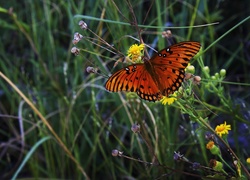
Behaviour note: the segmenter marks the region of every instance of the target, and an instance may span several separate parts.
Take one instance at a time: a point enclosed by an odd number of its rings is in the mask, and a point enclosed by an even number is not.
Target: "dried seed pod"
[[[82,29],[87,29],[87,24],[82,20],[81,21],[80,20],[78,24],[81,28]]]
[[[91,73],[97,73],[97,69],[93,67],[89,66],[86,68],[86,72]]]
[[[193,81],[193,82],[195,85],[199,85],[201,80],[201,77],[199,76],[194,76]]]
[[[185,76],[185,80],[187,80],[191,79],[193,75],[190,73],[186,73]]]
[[[72,47],[71,52],[72,53],[76,55],[76,56],[79,55],[80,51],[81,50],[75,47]]]

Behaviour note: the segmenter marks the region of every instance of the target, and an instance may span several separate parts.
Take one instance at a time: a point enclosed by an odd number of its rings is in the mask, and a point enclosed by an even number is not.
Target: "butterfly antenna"
[[[137,20],[135,14],[133,10],[133,7],[129,0],[127,0],[127,3],[130,11],[132,15],[133,21],[134,22],[130,24],[133,26],[135,26],[136,29],[138,33],[139,38],[141,42],[142,43],[143,43],[141,35],[141,31],[138,26]]]
[[[152,7],[155,2],[155,0],[153,0],[150,5],[148,10],[147,11],[147,12],[143,21],[143,24],[145,24],[145,22],[151,9],[152,9]]]
[[[133,25],[134,25],[138,33],[138,36],[140,40],[141,45],[142,44],[144,44],[144,42],[141,35],[142,30],[139,28],[135,14],[133,10],[133,8],[129,0],[127,0],[127,2],[128,6],[133,18],[133,23],[130,24]],[[149,59],[150,56],[149,55],[147,51],[146,52],[146,48],[144,48],[144,52],[145,52],[147,58]],[[144,20],[145,22],[145,19]]]

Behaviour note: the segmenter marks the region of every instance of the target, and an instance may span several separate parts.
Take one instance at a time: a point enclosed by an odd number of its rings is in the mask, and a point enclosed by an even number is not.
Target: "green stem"
[[[223,159],[221,155],[218,155],[218,156],[223,163],[224,164],[233,172],[236,173],[235,170],[232,169],[231,166],[229,166],[227,162]],[[227,174],[226,171],[225,173]],[[224,171],[224,170],[223,169],[223,171]]]

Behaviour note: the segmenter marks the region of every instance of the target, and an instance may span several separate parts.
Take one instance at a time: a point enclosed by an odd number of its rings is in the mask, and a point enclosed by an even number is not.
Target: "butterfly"
[[[201,45],[199,42],[189,41],[184,41],[186,42],[181,42],[168,47],[160,51],[156,54],[150,59],[143,62],[145,63],[139,63],[133,64],[119,70],[110,76],[105,84],[105,88],[109,91],[114,92],[123,91],[136,92],[138,96],[142,99],[149,101],[156,101],[160,100],[164,96],[168,96],[178,90],[182,83],[184,79],[185,75],[185,69],[192,58],[199,52]]]

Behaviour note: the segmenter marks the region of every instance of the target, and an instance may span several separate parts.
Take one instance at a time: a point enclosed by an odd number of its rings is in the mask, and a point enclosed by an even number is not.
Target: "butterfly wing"
[[[162,99],[162,95],[168,96],[178,89],[181,85],[185,76],[185,70],[191,58],[195,56],[198,52],[200,48],[200,43],[196,42],[182,42],[162,50],[148,61],[143,64],[136,64],[128,66],[118,71],[109,77],[105,85],[106,89],[113,92],[124,91],[136,92],[140,98],[150,101],[154,101]]]
[[[162,50],[157,54],[150,59],[150,63],[153,68],[152,73],[153,71],[152,75],[153,77],[154,75],[160,90],[163,95],[168,96],[178,89],[181,85],[185,76],[185,69],[187,66],[191,58],[192,58],[199,52],[201,45],[199,42],[186,41],[188,42],[183,42],[175,44],[169,47]]]
[[[140,98],[150,101],[154,101],[159,100],[163,97],[162,96],[156,84],[149,73],[147,71],[144,64],[135,64],[128,66],[116,72],[112,75],[110,76],[105,85],[106,89],[113,92],[124,91],[136,92]]]

